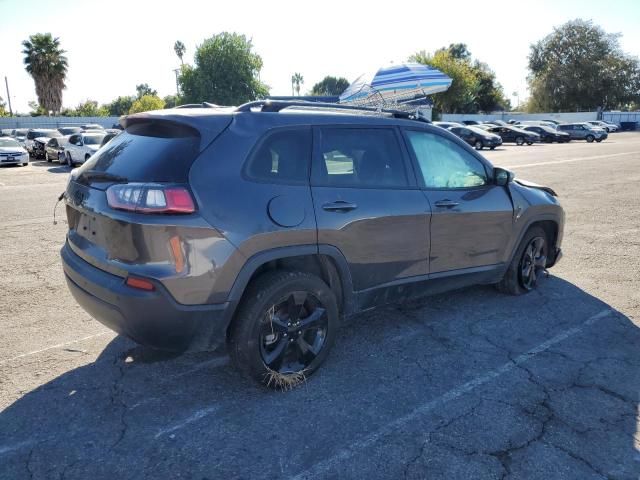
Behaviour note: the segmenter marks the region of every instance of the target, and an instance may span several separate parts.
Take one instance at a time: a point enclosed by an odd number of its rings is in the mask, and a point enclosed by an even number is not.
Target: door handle
[[[322,205],[323,210],[333,212],[345,212],[353,210],[357,208],[357,205],[349,202],[343,201],[336,201],[334,202],[326,203]]]
[[[441,208],[451,208],[455,207],[459,205],[459,202],[456,202],[446,199],[438,201],[435,202],[435,206]]]

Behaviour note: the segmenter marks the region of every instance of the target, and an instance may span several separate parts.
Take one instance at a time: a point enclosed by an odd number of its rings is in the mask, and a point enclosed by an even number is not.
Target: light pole
[[[177,68],[173,70],[175,74],[176,78],[176,96],[179,97],[179,85],[178,74],[180,70],[180,68]]]
[[[11,99],[9,89],[7,76],[5,76],[5,81],[7,96],[8,105],[10,114],[10,116],[13,116],[12,110]]]
[[[519,100],[519,93],[516,91],[515,90],[512,94],[512,96],[516,97],[517,103],[516,108],[516,112],[518,110],[520,105]]]

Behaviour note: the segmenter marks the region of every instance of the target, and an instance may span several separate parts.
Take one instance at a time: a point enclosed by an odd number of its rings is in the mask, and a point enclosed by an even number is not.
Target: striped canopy
[[[362,106],[385,107],[393,107],[402,103],[436,93],[446,91],[452,83],[452,79],[440,71],[429,66],[417,63],[405,63],[381,68],[374,74],[364,74],[357,78],[340,96],[340,103]]]

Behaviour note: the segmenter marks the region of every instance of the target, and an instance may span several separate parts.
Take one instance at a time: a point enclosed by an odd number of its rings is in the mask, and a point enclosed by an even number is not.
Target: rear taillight
[[[131,183],[129,184],[117,184],[110,187],[106,190],[108,204],[111,208],[139,213],[156,214],[187,214],[195,212],[195,206],[191,194],[184,186],[166,186],[155,184],[141,184]]]

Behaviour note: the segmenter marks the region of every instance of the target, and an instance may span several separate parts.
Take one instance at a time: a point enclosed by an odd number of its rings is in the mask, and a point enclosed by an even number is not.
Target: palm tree
[[[185,47],[184,43],[179,40],[177,40],[174,45],[174,50],[176,54],[179,58],[181,62],[181,65],[183,65],[183,56],[186,51],[186,47]]]
[[[304,82],[304,80],[303,76],[299,73],[294,73],[294,74],[291,79],[292,85],[292,94],[293,96],[294,87],[299,97],[300,93],[300,90],[301,86]]]
[[[58,36],[54,39],[50,33],[43,34],[39,33],[30,36],[28,40],[21,42],[24,48],[22,52],[25,56],[24,61],[26,71],[31,75],[34,80],[39,104],[46,112],[60,112],[62,105],[62,90],[66,88],[65,82],[68,64],[67,59],[64,55],[65,50],[61,49]]]

